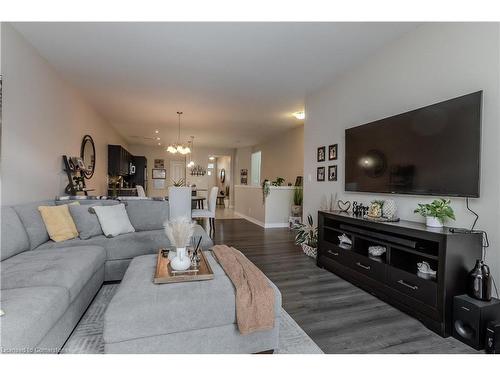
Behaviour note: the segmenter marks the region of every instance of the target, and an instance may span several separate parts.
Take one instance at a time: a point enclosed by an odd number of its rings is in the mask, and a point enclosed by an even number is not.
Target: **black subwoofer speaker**
[[[486,327],[489,322],[500,319],[500,300],[494,298],[489,302],[474,299],[466,295],[454,296],[453,317],[453,337],[454,337],[479,351],[485,347],[486,335]]]

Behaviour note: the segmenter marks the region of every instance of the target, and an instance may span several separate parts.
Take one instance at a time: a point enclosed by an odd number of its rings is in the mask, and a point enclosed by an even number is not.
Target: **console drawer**
[[[437,303],[437,284],[432,281],[422,279],[415,275],[393,267],[389,267],[388,274],[388,278],[387,282],[390,287],[399,291],[400,292],[419,300],[430,306],[436,307]]]
[[[367,257],[358,254],[354,252],[350,252],[347,258],[350,263],[349,265],[352,269],[369,277],[377,280],[383,282],[385,281],[386,264],[372,260]]]
[[[345,250],[340,248],[336,245],[330,244],[326,242],[323,242],[321,246],[321,253],[322,255],[340,263],[344,265],[350,265],[349,259],[348,258],[350,254],[348,254],[348,250]]]

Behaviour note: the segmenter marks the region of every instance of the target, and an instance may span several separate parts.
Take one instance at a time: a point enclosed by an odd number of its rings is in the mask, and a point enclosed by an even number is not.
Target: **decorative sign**
[[[164,169],[165,167],[164,159],[154,159],[154,168],[157,169]]]

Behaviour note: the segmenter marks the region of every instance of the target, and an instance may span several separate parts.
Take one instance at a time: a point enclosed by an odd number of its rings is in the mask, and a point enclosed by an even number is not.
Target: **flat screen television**
[[[345,191],[359,192],[472,197],[479,197],[482,91],[466,95],[345,130]]]

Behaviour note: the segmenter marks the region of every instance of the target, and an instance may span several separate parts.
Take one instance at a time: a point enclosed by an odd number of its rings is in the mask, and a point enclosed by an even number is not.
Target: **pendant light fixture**
[[[191,141],[188,143],[190,143],[191,151],[189,158],[190,160],[188,164],[187,165],[188,168],[190,168],[194,167],[195,164],[192,158],[194,155],[194,136],[191,136]]]
[[[180,111],[177,112],[178,118],[178,138],[177,143],[170,144],[167,149],[167,152],[169,152],[173,154],[180,153],[181,155],[185,155],[191,153],[191,150],[189,146],[186,146],[180,142],[181,117],[181,115],[184,113]]]

